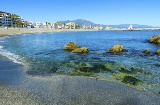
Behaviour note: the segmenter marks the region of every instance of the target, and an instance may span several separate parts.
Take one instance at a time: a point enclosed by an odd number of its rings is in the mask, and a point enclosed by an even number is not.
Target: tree
[[[8,22],[8,27],[11,27],[11,22]]]
[[[75,29],[80,29],[82,27],[76,24],[75,27]]]
[[[17,15],[15,14],[11,14],[11,19],[13,23],[13,27],[22,26],[22,22],[21,18]]]
[[[15,24],[17,28],[18,27],[22,27],[23,23],[22,25],[22,20],[18,19],[20,20],[16,20]]]

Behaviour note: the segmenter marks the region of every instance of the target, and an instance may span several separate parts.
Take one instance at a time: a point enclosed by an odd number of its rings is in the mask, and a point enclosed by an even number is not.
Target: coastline
[[[13,35],[20,34],[28,34],[39,33],[43,33],[58,32],[69,32],[84,31],[96,31],[98,30],[90,29],[59,29],[45,28],[7,28],[9,29],[0,28],[0,37]]]
[[[152,93],[150,93],[144,90],[138,90],[134,88],[114,82],[107,81],[101,80],[97,80],[93,78],[91,78],[80,76],[65,76],[61,75],[57,76],[48,76],[44,77],[40,76],[35,76],[27,75],[25,72],[25,66],[21,65],[22,64],[17,64],[11,61],[7,58],[0,55],[0,91],[4,92],[0,94],[1,95],[0,100],[0,104],[4,104],[8,105],[12,103],[13,105],[16,104],[22,104],[22,103],[33,105],[38,104],[53,104],[58,105],[56,104],[64,105],[62,104],[75,105],[82,105],[88,104],[92,105],[93,104],[104,105],[108,104],[121,105],[127,104],[134,105],[141,105],[152,104],[156,105],[160,104],[160,99],[159,95],[156,95]],[[58,29],[60,30],[50,29],[42,29],[44,30],[38,29],[19,29],[21,30],[15,29],[1,29],[4,30],[7,34],[3,36],[10,35],[18,34],[17,32],[19,32],[19,34],[26,34],[30,32],[29,34],[34,33],[52,32],[83,31],[95,31],[93,30],[66,30]],[[21,97],[23,98],[18,98]]]
[[[101,80],[97,80],[93,78],[91,78],[80,76],[66,76],[62,75],[46,76],[35,76],[27,75],[25,72],[25,66],[18,64],[15,63],[2,56],[0,56],[0,64],[4,64],[0,66],[0,91],[2,91],[0,94],[0,104],[3,104],[8,105],[12,103],[13,105],[20,104],[24,104],[37,105],[35,104],[41,105],[45,104],[64,105],[64,104],[69,105],[104,105],[108,104],[117,105],[127,104],[132,105],[143,105],[150,104],[159,105],[160,103],[160,98],[159,96],[152,93],[150,93],[144,90],[138,90],[134,88],[130,87],[114,82]]]
[[[29,34],[40,33],[44,33],[59,32],[70,32],[85,31],[100,31],[102,30],[90,29],[60,29],[44,28],[10,28],[6,29],[4,28],[0,28],[0,37],[13,35],[22,34]],[[136,28],[132,30],[129,30],[125,28],[115,28],[113,29],[105,29],[102,31],[147,31],[156,30],[160,30],[160,28]]]

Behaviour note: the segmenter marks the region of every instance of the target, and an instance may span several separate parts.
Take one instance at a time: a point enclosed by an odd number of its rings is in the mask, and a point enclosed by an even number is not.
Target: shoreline
[[[72,105],[93,104],[100,105],[104,105],[108,104],[117,105],[127,104],[132,105],[143,105],[150,104],[159,105],[160,103],[160,98],[159,96],[144,90],[139,90],[135,88],[126,86],[119,83],[108,81],[101,80],[97,80],[93,78],[91,78],[80,76],[66,76],[62,75],[46,76],[35,76],[29,75],[25,73],[25,66],[18,64],[15,63],[2,56],[0,56],[0,69],[0,91],[2,91],[0,99],[0,104],[10,105],[8,104],[12,103],[13,105],[20,104],[24,104],[22,103],[34,105],[37,104],[53,104],[58,105],[56,104],[64,105],[62,104]]]
[[[59,32],[72,32],[87,31],[157,31],[155,30],[159,31],[160,29],[160,28],[136,28],[132,30],[129,30],[125,28],[121,28],[109,29],[100,30],[92,29],[61,29],[45,28],[10,28],[6,29],[4,28],[0,28],[0,37],[15,35],[22,34],[29,34],[40,33],[44,33]]]
[[[117,104],[123,105],[121,104],[140,105],[153,104],[157,105],[160,104],[160,98],[159,96],[144,90],[139,90],[133,87],[130,87],[116,82],[100,80],[96,80],[95,78],[92,78],[80,76],[67,76],[63,75],[49,76],[36,76],[28,75],[25,71],[25,66],[20,64],[15,63],[10,60],[6,57],[2,55],[2,57],[0,54],[0,91],[3,91],[2,96],[0,100],[0,104],[8,104],[13,103],[13,105],[18,103],[19,104],[18,102],[20,102],[28,104],[62,104],[74,105],[91,104],[89,105],[96,104],[104,105],[107,104],[114,104],[119,105]],[[33,31],[32,32],[28,34],[37,33],[38,30],[31,30]],[[57,30],[53,32],[68,32],[64,30],[62,31],[60,28],[61,31]],[[30,32],[30,29],[25,29]],[[15,32],[19,31],[19,30],[15,30]],[[13,31],[9,32],[13,34]],[[71,30],[74,31],[78,31],[76,30]],[[27,34],[25,33],[20,33],[23,34]],[[70,32],[72,31],[67,30]],[[12,29],[7,29],[10,30]],[[81,31],[83,30],[78,30]],[[21,97],[23,98],[18,98]],[[17,99],[19,100],[14,100]],[[11,102],[14,101],[16,102]]]
[[[72,32],[87,31],[96,31],[98,30],[90,29],[59,29],[45,28],[7,28],[9,29],[0,28],[0,37],[8,36],[20,34],[29,34],[40,33],[44,33],[59,32]]]

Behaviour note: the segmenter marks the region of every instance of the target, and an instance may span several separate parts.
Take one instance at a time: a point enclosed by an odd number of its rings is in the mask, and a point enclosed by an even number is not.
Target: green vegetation
[[[61,74],[72,76],[84,76],[93,77],[97,78],[102,79],[107,77],[107,75],[100,76],[102,75],[99,74],[104,73],[109,73],[110,76],[117,81],[130,85],[135,86],[142,85],[144,83],[148,83],[147,84],[152,86],[152,85],[152,84],[145,82],[144,81],[143,79],[139,78],[140,74],[142,76],[148,77],[146,78],[152,77],[152,74],[151,74],[140,68],[136,67],[132,67],[128,68],[121,65],[109,63],[90,63],[74,61],[69,62],[71,63],[65,62],[64,61],[62,65],[61,63],[61,66],[66,67],[68,71],[61,71],[55,66],[51,68],[49,72],[52,73],[56,73],[54,72]],[[153,85],[153,86],[157,86],[155,85]]]
[[[136,85],[137,86],[141,81],[142,83],[142,81],[134,77],[130,76],[125,76],[122,80],[122,82],[127,83],[125,84]]]
[[[13,23],[13,27],[23,27],[21,26],[25,24],[23,23],[21,18],[17,15],[15,14],[11,14],[11,18]]]
[[[66,75],[73,76],[85,76],[94,77],[94,74],[90,72],[81,72],[77,70],[75,70],[72,72],[66,73]]]
[[[56,67],[51,67],[53,68],[49,69],[49,73],[54,73],[59,69]]]

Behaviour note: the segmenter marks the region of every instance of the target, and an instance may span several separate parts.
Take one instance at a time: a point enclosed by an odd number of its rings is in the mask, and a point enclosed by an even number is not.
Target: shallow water
[[[154,55],[144,55],[140,56],[141,52],[145,49],[149,49],[153,53],[158,49],[160,49],[160,46],[148,43],[147,39],[152,36],[160,33],[160,31],[97,31],[95,32],[71,32],[51,33],[47,34],[47,33],[38,34],[18,35],[8,37],[4,37],[0,38],[0,54],[6,56],[15,62],[24,64],[25,65],[29,65],[27,69],[27,73],[31,75],[50,75],[54,74],[71,75],[85,75],[87,73],[77,74],[77,69],[82,66],[92,67],[96,69],[100,69],[100,71],[94,71],[86,75],[89,76],[93,76],[99,79],[113,80],[121,83],[124,76],[130,76],[129,72],[134,68],[136,71],[136,73],[131,73],[136,78],[142,81],[139,86],[140,88],[144,88],[157,94],[160,90],[160,56]],[[75,42],[79,46],[86,46],[89,50],[89,54],[78,54],[65,51],[62,49],[64,45],[70,41]],[[124,48],[129,51],[116,55],[106,53],[106,50],[113,46],[115,44],[122,44]],[[103,70],[103,64],[105,67],[109,67],[110,70]],[[128,71],[122,71],[120,68],[123,68]],[[114,79],[117,77],[121,79]]]

